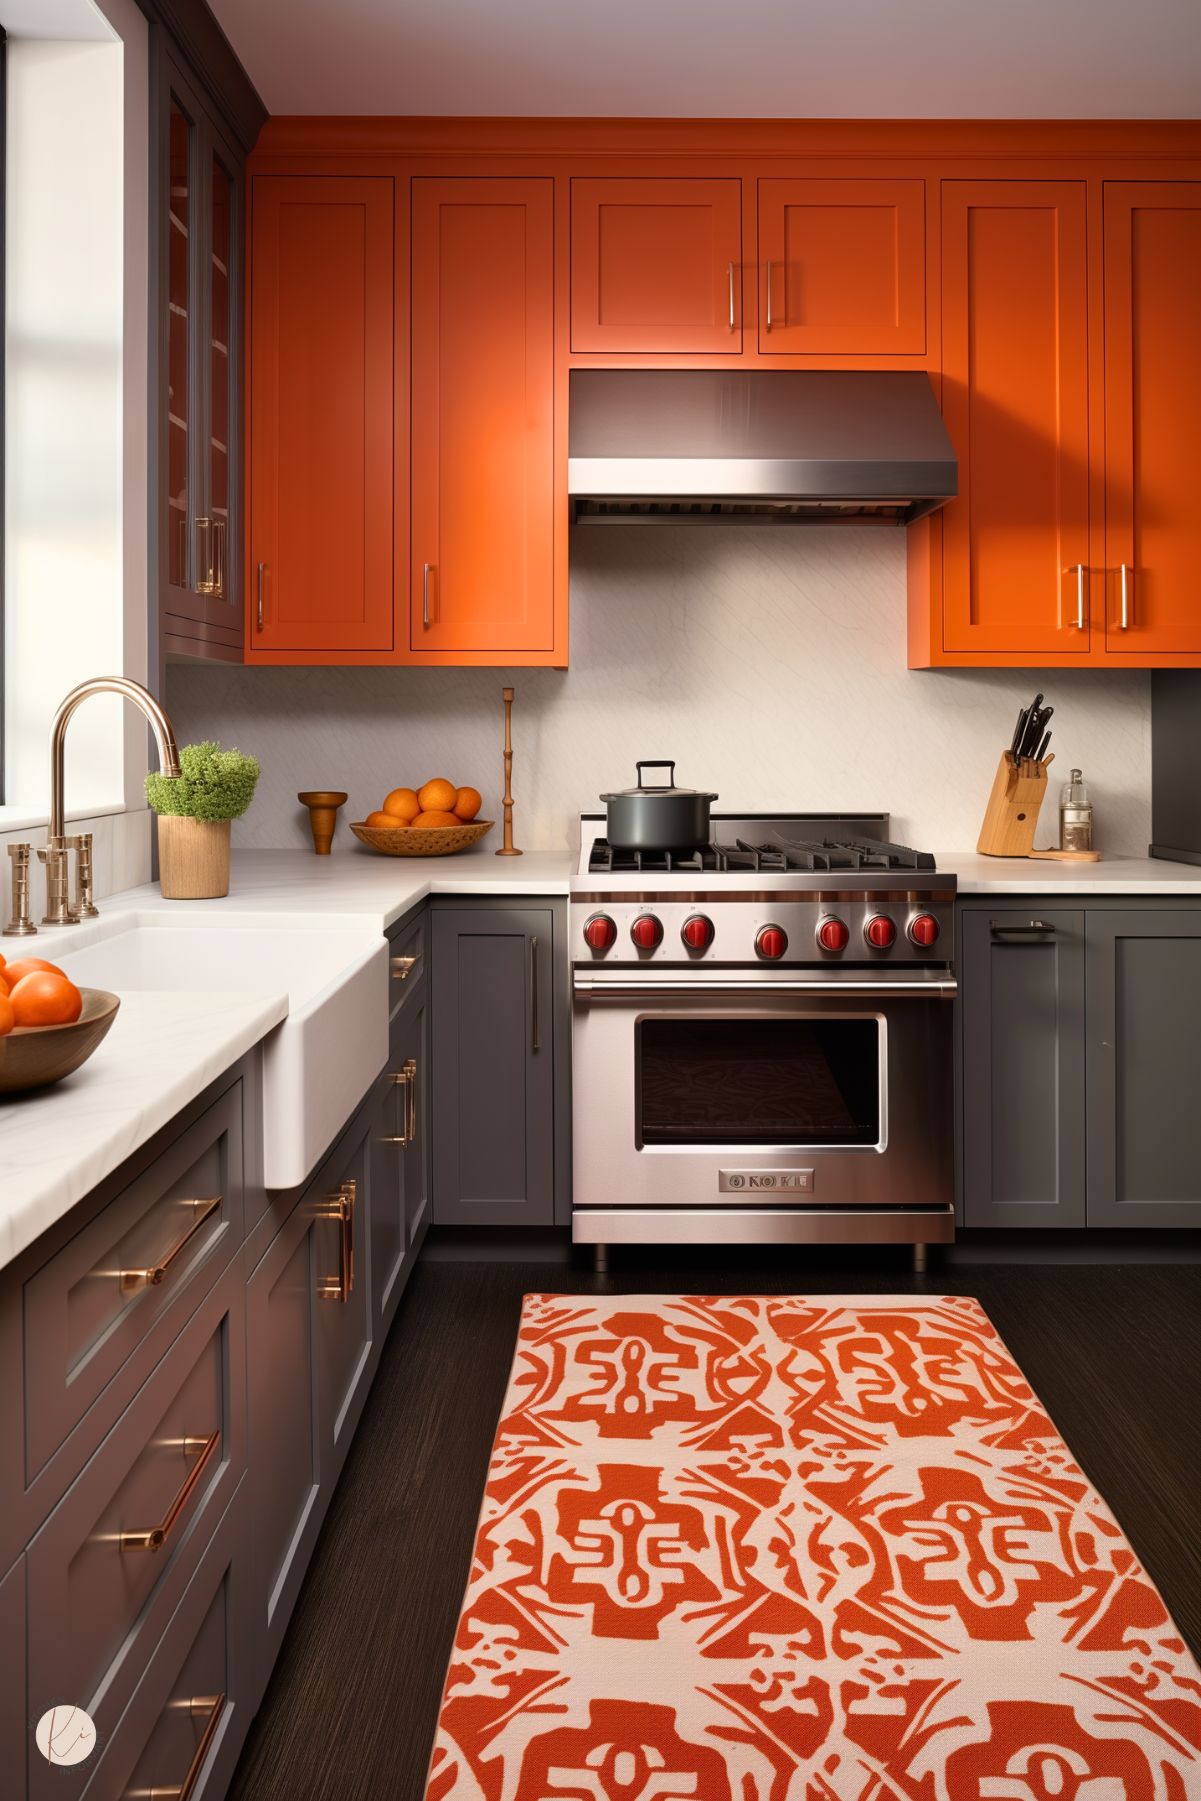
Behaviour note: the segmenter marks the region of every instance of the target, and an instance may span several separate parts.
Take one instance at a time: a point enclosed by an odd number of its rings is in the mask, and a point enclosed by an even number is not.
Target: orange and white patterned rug
[[[431,1760],[426,1801],[1196,1801],[1201,1794],[1201,1674],[1107,1506],[1088,1483],[977,1301],[960,1297],[591,1297],[527,1295]]]

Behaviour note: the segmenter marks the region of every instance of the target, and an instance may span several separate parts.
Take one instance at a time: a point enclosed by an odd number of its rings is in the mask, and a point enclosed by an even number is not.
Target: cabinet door
[[[1081,912],[1039,907],[1035,910],[963,911],[961,938],[961,966],[964,1216],[966,1226],[1082,1226],[1085,1222],[1084,917]]]
[[[438,1225],[544,1225],[552,1222],[554,1158],[552,967],[554,952],[551,909],[440,910],[433,917],[433,1219]]]
[[[24,1797],[26,1793],[26,1749],[32,1737],[27,1704],[26,1626],[26,1562],[22,1555],[0,1582],[0,1757],[14,1796]]]
[[[247,1284],[247,1350],[259,1629],[266,1671],[273,1665],[328,1502],[368,1388],[372,1345],[367,1161],[372,1114],[365,1108],[301,1195]]]
[[[1146,911],[1088,913],[1087,921],[1086,976],[1088,1088],[1088,1222],[1090,1226],[1201,1226],[1201,1164],[1194,1139],[1201,1072],[1201,911]]]
[[[381,1340],[390,1323],[424,1231],[428,1186],[428,1137],[424,1120],[427,1079],[427,1033],[426,984],[422,982],[406,996],[391,1025],[389,1064],[378,1086],[372,1122],[371,1179],[372,1286],[376,1337]]]
[[[1201,463],[1201,182],[1106,183],[1104,201],[1105,286],[1105,651],[1111,656],[1201,657],[1201,602],[1197,599],[1201,514],[1196,475]]]
[[[764,354],[814,355],[923,354],[926,347],[925,296],[925,184],[922,180],[772,179],[758,182],[760,291],[759,302],[759,351]]]
[[[394,314],[394,184],[389,177],[255,177],[252,186],[252,239],[250,381],[250,533],[247,642],[250,652],[385,651],[393,646]]]
[[[161,108],[155,147],[157,279],[158,285],[156,374],[160,498],[158,511],[160,624],[164,650],[239,661],[242,638],[238,436],[240,409],[242,159],[213,123],[198,95],[166,53],[161,59]]]
[[[742,347],[741,263],[741,183],[738,179],[576,178],[571,183],[571,339],[573,352],[738,353]]]
[[[419,653],[550,651],[554,649],[553,268],[553,183],[552,179],[415,179],[412,185],[411,648]]]
[[[1008,653],[1085,655],[1090,647],[1087,342],[1084,182],[952,181],[943,184],[943,413],[958,457],[960,494],[943,512],[943,649],[1003,657]]]

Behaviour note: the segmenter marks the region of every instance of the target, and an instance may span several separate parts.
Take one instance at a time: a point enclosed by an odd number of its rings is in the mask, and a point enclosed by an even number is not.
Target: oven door
[[[845,972],[815,982],[772,972],[750,977],[731,972],[576,972],[573,1046],[574,1203],[578,1207],[791,1205],[945,1206],[953,1202],[952,979],[921,974],[884,982]]]

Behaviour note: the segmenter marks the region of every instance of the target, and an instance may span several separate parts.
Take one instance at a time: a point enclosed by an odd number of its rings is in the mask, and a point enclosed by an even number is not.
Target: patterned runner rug
[[[1201,1793],[1201,1674],[1109,1509],[1084,1476],[976,1300],[958,1297],[720,1297],[527,1295],[431,1761],[426,1801],[1198,1801]]]

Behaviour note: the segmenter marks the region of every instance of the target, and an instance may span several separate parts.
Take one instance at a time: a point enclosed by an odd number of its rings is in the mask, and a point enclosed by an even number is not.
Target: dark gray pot
[[[674,783],[674,760],[643,760],[636,764],[639,785],[629,790],[600,795],[607,808],[607,840],[615,849],[644,851],[663,850],[679,851],[701,849],[710,842],[710,805],[719,795],[678,787]],[[642,771],[650,766],[669,769],[669,782],[658,786],[645,783]]]

